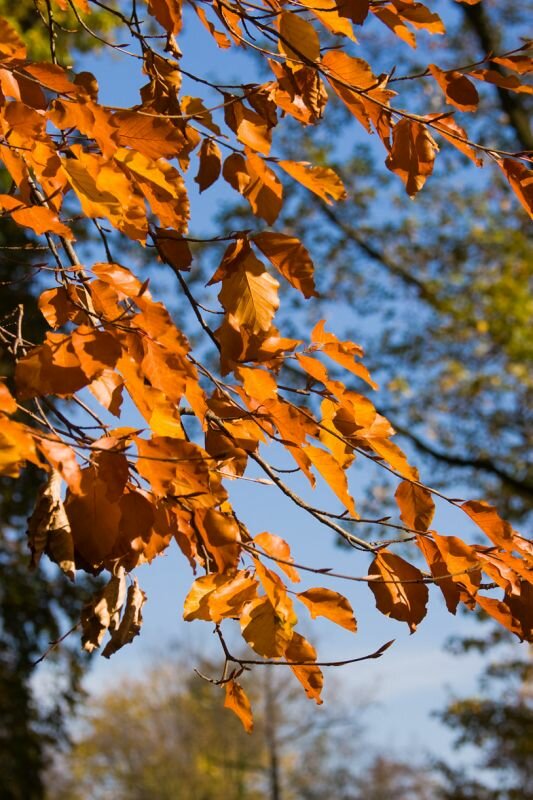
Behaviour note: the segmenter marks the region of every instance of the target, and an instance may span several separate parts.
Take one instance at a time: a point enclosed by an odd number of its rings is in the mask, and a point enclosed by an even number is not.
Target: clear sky
[[[444,640],[451,635],[466,635],[476,624],[462,616],[455,618],[447,614],[437,588],[431,591],[429,614],[412,637],[406,625],[386,619],[375,610],[373,596],[364,584],[337,584],[330,579],[304,578],[305,585],[324,585],[343,591],[351,600],[359,625],[359,632],[355,636],[327,622],[304,624],[323,658],[354,657],[372,652],[389,639],[396,639],[395,645],[378,661],[368,661],[335,670],[336,682],[364,698],[372,697],[377,703],[366,715],[369,733],[380,746],[421,753],[429,749],[441,755],[449,748],[449,735],[430,715],[430,710],[442,708],[449,690],[464,693],[473,690],[481,662],[475,655],[459,659],[443,651]],[[166,650],[178,640],[182,645],[203,653],[214,653],[210,627],[205,623],[184,623],[181,618],[183,601],[192,580],[190,569],[175,547],[168,554],[137,570],[140,584],[148,596],[141,636],[109,660],[97,657],[86,685],[92,691],[99,691],[119,676],[139,673],[155,659],[163,658]],[[266,530],[289,539],[296,561],[319,567],[327,566],[358,575],[365,575],[369,559],[361,553],[338,549],[331,533],[296,508],[273,487],[237,482],[231,489],[233,505],[254,534]],[[225,64],[225,76],[244,82],[253,81],[256,76],[253,60],[240,53],[216,52],[196,22],[181,41],[186,68],[206,76],[215,74]],[[101,86],[101,101],[118,106],[127,106],[138,101],[138,65],[133,59],[112,57],[107,50],[102,56],[86,55],[83,66],[96,74]],[[202,231],[208,230],[221,203],[232,197],[231,191],[218,185],[200,198],[195,184],[189,179],[193,219],[200,220]],[[459,515],[448,506],[438,507],[437,529],[446,534],[463,534],[469,531],[464,515]],[[316,505],[336,506],[325,488],[312,497]],[[328,326],[337,331],[342,319],[328,320]],[[192,95],[198,91],[189,81],[185,90]],[[458,487],[458,494],[467,494],[465,487]],[[307,615],[302,607],[301,620]]]

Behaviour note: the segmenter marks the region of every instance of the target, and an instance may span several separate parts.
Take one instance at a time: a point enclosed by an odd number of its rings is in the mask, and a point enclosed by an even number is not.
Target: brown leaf
[[[188,242],[179,234],[174,231],[157,228],[156,233],[155,244],[160,257],[165,262],[169,264],[175,269],[181,271],[189,271],[192,263],[192,256]]]
[[[452,105],[461,111],[476,111],[479,101],[479,96],[476,88],[472,82],[462,73],[455,71],[444,71],[433,64],[429,64],[428,68],[445,95],[448,103]]]
[[[131,643],[136,636],[139,635],[142,623],[142,608],[146,600],[146,594],[139,588],[137,579],[135,577],[128,589],[123,615],[118,626],[110,627],[111,631],[111,638],[102,652],[102,656],[108,658],[126,644]]]
[[[204,191],[212,185],[220,176],[222,165],[222,157],[219,146],[214,140],[205,138],[199,152],[199,157],[200,163],[198,173],[194,180],[198,183],[200,192]]]
[[[31,552],[31,566],[34,570],[38,565],[44,551],[58,565],[72,582],[75,577],[74,548],[70,526],[61,497],[61,474],[53,469],[48,480],[40,489],[34,510],[28,522],[28,529],[29,545]]]
[[[82,648],[90,653],[100,646],[108,629],[118,627],[120,612],[126,597],[126,580],[123,568],[119,568],[118,574],[113,574],[104,588],[95,593],[91,599],[83,608],[81,613],[82,639]]]
[[[369,569],[369,575],[378,578],[369,582],[369,587],[373,593],[376,601],[376,607],[385,615],[407,623],[412,634],[425,616],[428,599],[428,588],[422,581],[422,574],[420,570],[400,557],[386,550],[381,550],[376,556]]]
[[[435,157],[438,147],[427,127],[420,123],[403,118],[393,127],[393,138],[391,151],[385,162],[388,169],[399,175],[405,184],[407,194],[412,198],[420,190],[433,170]]]

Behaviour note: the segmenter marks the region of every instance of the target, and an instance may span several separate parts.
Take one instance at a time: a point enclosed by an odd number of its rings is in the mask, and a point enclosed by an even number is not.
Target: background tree
[[[533,664],[530,651],[520,651],[510,642],[509,637],[492,627],[485,617],[479,621],[485,629],[479,637],[457,640],[451,645],[458,654],[474,650],[490,655],[490,661],[480,680],[480,690],[477,695],[465,698],[454,698],[439,716],[456,734],[455,744],[459,752],[466,751],[466,756],[460,768],[455,762],[439,765],[445,783],[441,791],[443,800],[530,800],[533,796]]]
[[[36,669],[35,663],[53,641],[78,622],[82,606],[97,583],[81,576],[76,588],[54,572],[41,566],[35,571],[29,572],[30,552],[26,531],[42,476],[37,469],[30,469],[17,482],[5,477],[0,478],[0,763],[2,795],[6,800],[41,800],[44,796],[43,773],[47,767],[49,752],[65,741],[67,721],[82,696],[81,681],[90,657],[70,642],[50,653],[46,665]],[[29,340],[37,341],[43,338],[46,325],[36,306],[41,284],[32,269],[32,264],[43,264],[43,246],[36,237],[4,216],[0,220],[0,320],[5,332],[17,334],[22,324]],[[47,4],[24,0],[7,0],[1,9],[7,18],[25,37],[32,57],[39,61],[50,56],[50,37],[42,18],[47,19]],[[70,51],[93,49],[100,44],[79,26],[73,12],[56,9],[56,22],[77,31],[76,37],[60,37],[56,50],[58,57],[67,58]],[[4,335],[0,340],[0,373],[12,388],[13,364],[5,348],[10,342]],[[0,193],[12,192],[12,180],[2,164],[0,170]],[[109,18],[97,13],[92,23],[97,32],[109,28]]]
[[[227,718],[215,687],[191,673],[187,662],[165,659],[143,671],[139,677],[118,683],[88,701],[72,750],[57,761],[49,776],[49,797],[54,800],[108,800],[205,800],[324,800],[329,796],[341,800],[384,800],[393,796],[399,800],[432,800],[431,782],[419,769],[374,753],[364,734],[364,721],[367,704],[334,686],[328,705],[314,713],[298,691],[273,670],[265,672],[262,682],[247,687],[257,709],[255,730],[249,737],[235,718]],[[200,669],[209,675],[215,667],[206,662]]]

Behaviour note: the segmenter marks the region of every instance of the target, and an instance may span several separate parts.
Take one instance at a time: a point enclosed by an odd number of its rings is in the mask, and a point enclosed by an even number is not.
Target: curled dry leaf
[[[32,568],[37,568],[43,551],[57,564],[70,580],[75,580],[74,546],[70,524],[61,497],[61,476],[58,470],[52,469],[49,479],[40,489],[34,510],[28,522],[28,534]]]

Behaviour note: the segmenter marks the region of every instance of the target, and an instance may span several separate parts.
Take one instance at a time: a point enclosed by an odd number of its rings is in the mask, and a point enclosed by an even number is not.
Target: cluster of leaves
[[[231,508],[226,482],[243,479],[250,463],[295,504],[373,560],[366,576],[344,576],[368,583],[380,611],[415,630],[426,614],[429,583],[440,587],[449,610],[479,607],[522,639],[531,639],[531,546],[484,501],[441,498],[463,511],[486,537],[482,545],[430,531],[438,492],[422,483],[418,473],[392,439],[395,431],[366,396],[346,385],[348,380],[376,389],[357,343],[341,340],[321,323],[295,340],[273,326],[281,288],[272,271],[307,299],[316,295],[313,260],[300,240],[279,231],[233,232],[213,240],[229,242],[209,285],[220,285],[218,300],[222,322],[216,330],[210,327],[184,276],[194,261],[186,234],[190,211],[185,179],[192,151],[198,150],[199,168],[195,180],[203,192],[221,177],[247,200],[254,215],[273,226],[283,205],[283,174],[328,203],[345,199],[344,185],[331,168],[271,157],[272,132],[286,114],[305,126],[320,121],[330,87],[368,132],[374,131],[385,146],[387,168],[398,175],[413,197],[432,173],[439,135],[477,163],[483,151],[500,167],[523,205],[531,212],[531,177],[524,154],[506,153],[472,141],[450,112],[419,115],[394,106],[388,75],[375,75],[368,62],[320,42],[331,33],[356,41],[353,26],[375,20],[414,47],[416,30],[444,34],[442,19],[419,2],[396,0],[387,5],[359,0],[236,6],[217,0],[203,5],[189,4],[220,48],[253,48],[266,57],[275,79],[266,83],[229,87],[192,76],[221,95],[221,102],[208,109],[201,98],[179,96],[183,72],[176,37],[182,28],[182,8],[176,0],[147,0],[150,22],[98,2],[131,41],[111,47],[139,61],[148,81],[140,90],[140,104],[124,110],[99,103],[97,80],[88,72],[73,73],[59,65],[52,46],[50,62],[29,62],[23,41],[7,20],[0,18],[1,158],[13,181],[11,191],[0,196],[3,215],[46,241],[52,262],[38,266],[55,280],[40,296],[38,308],[52,329],[40,344],[25,340],[21,313],[14,331],[7,327],[3,336],[15,362],[15,396],[1,383],[1,473],[15,478],[27,462],[48,471],[29,526],[33,565],[46,553],[72,579],[77,571],[110,573],[109,581],[84,609],[81,621],[83,647],[92,652],[110,635],[103,652],[107,657],[139,633],[145,596],[134,578],[128,589],[126,575],[176,543],[194,571],[201,569],[185,602],[185,619],[214,622],[227,663],[222,678],[227,704],[251,730],[251,706],[237,678],[247,666],[281,661],[290,667],[310,698],[320,701],[323,678],[315,649],[295,628],[297,618],[287,581],[299,581],[299,570],[324,571],[294,564],[288,542],[271,533],[252,534]],[[101,219],[133,244],[150,245],[173,273],[217,358],[216,372],[199,359],[163,304],[152,297],[148,283],[114,260]],[[508,74],[478,64],[450,71],[427,67],[449,104],[462,111],[477,110],[475,81],[490,82],[520,93],[533,91],[523,77],[532,67],[524,46],[495,57]],[[370,461],[400,480],[395,494],[400,520],[359,518],[347,474],[355,459]],[[330,487],[344,511],[324,511],[306,502],[264,457],[262,444],[281,445],[313,488],[318,478]],[[356,624],[349,600],[334,590],[318,587],[294,595],[315,617],[323,616],[355,633]],[[73,245],[77,224],[93,219],[106,259],[83,268]],[[231,655],[220,627],[225,620],[238,620],[243,637],[259,658],[244,659]],[[52,43],[57,32],[52,7],[70,8],[85,31],[92,2],[56,0],[46,17]],[[369,542],[352,532],[360,522],[394,530],[396,538]],[[392,551],[391,545],[411,541],[428,568],[423,570]],[[116,427],[108,420],[121,417],[125,394],[142,423]],[[53,398],[72,399],[78,411],[68,416]],[[341,367],[343,380],[330,377],[330,367]],[[21,410],[28,421],[13,418]]]

